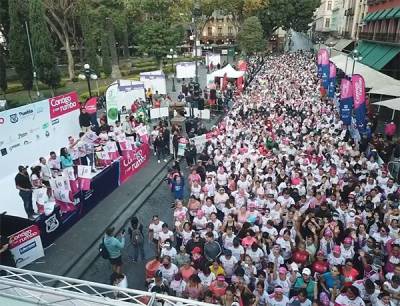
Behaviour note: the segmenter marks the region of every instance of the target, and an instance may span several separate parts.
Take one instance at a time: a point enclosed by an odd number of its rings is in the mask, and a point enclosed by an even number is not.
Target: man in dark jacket
[[[85,108],[82,108],[79,117],[79,123],[82,131],[85,132],[89,131],[90,129],[91,123],[91,119],[89,114],[87,113]]]
[[[206,242],[204,245],[204,254],[206,259],[211,262],[212,261],[216,260],[221,254],[222,250],[220,244],[216,241],[214,239],[214,234],[211,232],[207,232],[206,235]]]

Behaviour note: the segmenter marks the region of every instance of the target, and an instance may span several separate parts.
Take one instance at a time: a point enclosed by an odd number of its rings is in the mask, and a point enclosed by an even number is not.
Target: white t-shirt
[[[169,230],[168,231],[167,233],[162,232],[164,231],[159,232],[158,237],[159,235],[159,239],[161,243],[165,242],[168,239],[173,239],[173,232]]]
[[[153,235],[154,239],[158,240],[159,238],[159,234],[162,230],[162,226],[164,223],[163,221],[159,221],[159,223],[157,225],[153,223],[152,222],[149,226],[149,230],[151,230],[153,231]]]
[[[165,278],[169,283],[173,280],[175,273],[176,275],[179,271],[178,267],[175,264],[171,263],[171,265],[168,269],[161,265],[159,269],[162,273],[163,278]]]
[[[200,279],[203,286],[205,287],[209,287],[211,284],[216,278],[214,274],[215,273],[211,273],[207,276],[201,271],[198,275]]]
[[[363,300],[359,297],[357,297],[353,300],[350,300],[345,294],[341,294],[336,298],[335,302],[335,306],[337,304],[341,306],[365,306],[365,304]]]
[[[272,306],[287,306],[288,302],[289,304],[289,299],[285,295],[281,296],[283,297],[281,301],[279,301],[275,300],[274,295],[275,294],[272,294],[268,296],[267,301],[267,305]]]
[[[224,267],[225,274],[227,277],[231,277],[232,276],[234,272],[234,268],[238,261],[234,256],[231,256],[228,260],[225,256],[221,256],[220,259],[221,262],[223,267]]]
[[[229,248],[232,252],[232,256],[236,258],[239,261],[241,259],[241,255],[244,255],[245,252],[243,246],[239,245],[237,248],[233,247],[233,246]]]

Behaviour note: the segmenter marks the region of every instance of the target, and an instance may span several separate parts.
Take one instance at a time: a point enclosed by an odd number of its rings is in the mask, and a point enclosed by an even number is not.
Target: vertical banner
[[[330,62],[329,69],[329,80],[328,97],[330,98],[334,98],[336,89],[336,67],[334,63]]]
[[[120,184],[124,183],[128,178],[135,174],[144,166],[146,162],[149,158],[149,154],[150,152],[148,144],[143,144],[139,147],[134,149],[129,157],[125,157],[121,158],[119,165],[120,165]]]
[[[364,133],[366,128],[366,110],[365,87],[365,82],[362,76],[358,74],[354,74],[352,77],[352,87],[354,103],[354,109],[357,127],[360,133]]]
[[[340,93],[340,117],[344,124],[350,126],[351,124],[353,102],[352,83],[348,79],[344,78],[341,80]]]
[[[318,78],[321,78],[322,76],[322,64],[321,59],[322,61],[321,52],[321,48],[318,52],[317,57],[317,74]]]
[[[91,166],[82,165],[78,165],[77,168],[77,173],[79,181],[80,189],[84,191],[90,190],[91,176]]]
[[[19,268],[26,266],[34,261],[39,258],[44,257],[44,252],[40,236],[40,232],[37,225],[32,225],[10,236],[10,241],[9,248],[13,256],[16,263],[16,267]]]
[[[329,71],[330,65],[329,58],[329,54],[327,50],[328,49],[322,49],[320,50],[321,56],[321,69],[322,77],[321,75],[323,87],[326,89],[328,89],[329,83]]]
[[[244,87],[244,81],[243,76],[238,78],[237,78],[236,82],[237,88],[239,92],[242,92]]]

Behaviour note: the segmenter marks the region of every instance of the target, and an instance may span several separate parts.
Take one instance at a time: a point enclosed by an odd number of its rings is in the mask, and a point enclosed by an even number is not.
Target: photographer
[[[124,233],[125,235],[125,230],[124,230],[115,237],[114,235],[115,227],[111,227],[106,230],[104,238],[104,244],[107,250],[109,255],[109,259],[112,266],[112,271],[121,274],[122,263],[121,250],[124,248],[125,244],[125,240]]]

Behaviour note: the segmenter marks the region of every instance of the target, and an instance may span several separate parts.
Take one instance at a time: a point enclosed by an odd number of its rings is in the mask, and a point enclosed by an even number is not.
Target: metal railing
[[[77,305],[81,306],[86,305],[118,305],[116,306],[134,305],[151,306],[160,303],[166,306],[178,305],[187,306],[211,306],[211,304],[166,295],[131,289],[125,289],[114,286],[59,276],[0,265],[0,270],[4,275],[0,276],[0,305],[3,298],[17,300],[34,305]]]

